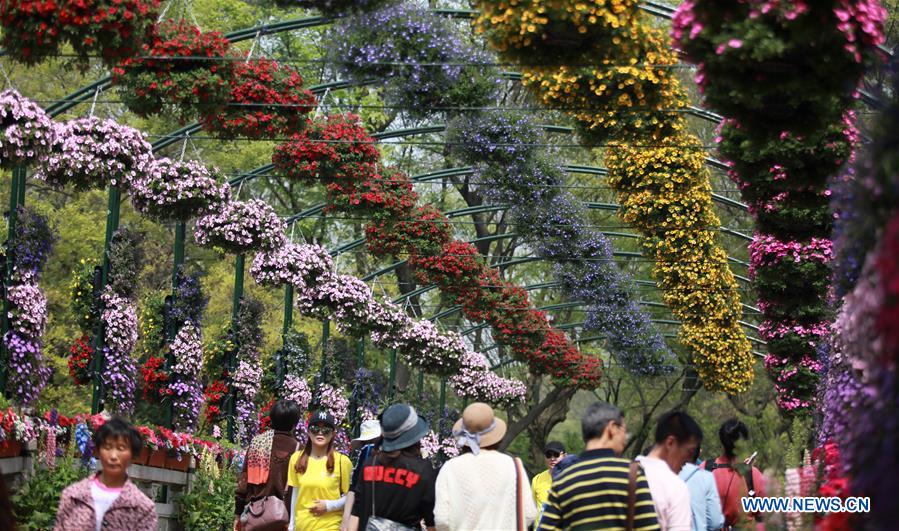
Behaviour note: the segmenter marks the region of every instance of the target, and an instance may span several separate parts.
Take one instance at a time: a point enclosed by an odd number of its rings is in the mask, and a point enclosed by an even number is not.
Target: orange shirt
[[[716,468],[713,472],[725,519],[725,525],[743,528],[751,528],[754,524],[753,517],[743,512],[740,498],[748,496],[748,487],[744,476],[738,469],[728,468]],[[752,469],[755,497],[765,497],[765,479],[761,472],[754,465]],[[733,464],[730,460],[724,457],[719,457],[714,461],[719,464]],[[703,468],[706,468],[706,463],[702,463]]]

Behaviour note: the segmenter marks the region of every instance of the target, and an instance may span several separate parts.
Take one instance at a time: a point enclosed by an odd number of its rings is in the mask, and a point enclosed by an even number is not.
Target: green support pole
[[[388,386],[388,395],[391,401],[392,401],[395,395],[396,380],[397,360],[397,353],[396,349],[392,349],[390,355],[389,375]]]
[[[186,223],[180,222],[175,225],[175,239],[173,252],[174,256],[173,264],[172,283],[173,289],[176,288],[177,280],[177,274],[184,262],[185,258]]]
[[[185,255],[186,225],[183,221],[175,224],[175,237],[173,249],[172,292],[169,304],[175,304],[177,296],[177,291],[178,273],[184,263]],[[166,427],[171,428],[173,416],[173,404],[169,400],[166,408],[164,421]],[[173,326],[165,330],[166,342],[171,344],[178,331]],[[171,367],[175,361],[170,351],[166,350],[166,368]]]
[[[325,383],[328,378],[328,351],[330,335],[330,319],[325,319],[322,324],[322,347],[320,375],[320,383]]]
[[[293,310],[294,288],[290,283],[285,286],[284,301],[284,312],[282,332],[282,340],[287,336],[291,329],[293,317]]]
[[[294,288],[290,283],[285,286],[284,299],[284,313],[282,331],[282,349],[276,353],[276,387],[280,396],[280,389],[283,388],[286,372],[285,368],[286,364],[284,357],[285,349],[283,348],[286,344],[288,335],[291,331],[293,318],[293,310]]]
[[[17,188],[17,205],[24,205],[25,201],[26,183],[27,172],[25,167],[19,167],[17,168],[19,175],[19,182]]]
[[[418,377],[418,398],[419,402],[423,402],[424,392],[424,372],[420,369]]]
[[[119,225],[120,209],[120,191],[116,186],[110,186],[108,193],[108,203],[106,229],[103,257],[103,262],[98,290],[101,294],[108,282],[110,264],[110,247],[112,238]],[[103,357],[105,332],[102,321],[94,339],[94,351],[95,355],[92,394],[92,415],[101,411],[105,392],[102,385],[102,375],[104,368]]]
[[[233,332],[236,328],[241,301],[243,297],[245,266],[245,255],[240,254],[235,257],[235,274],[232,304],[232,313],[231,326]],[[233,388],[229,392],[228,415],[228,427],[227,434],[229,441],[233,443],[235,439],[236,415],[236,400],[237,398]],[[228,367],[229,374],[232,374],[236,368],[236,350],[233,350],[228,353]],[[240,345],[235,345],[236,349]]]
[[[4,337],[9,328],[8,315],[10,308],[9,302],[6,296],[6,291],[10,286],[14,259],[9,250],[9,245],[14,237],[17,218],[17,211],[19,194],[18,190],[20,181],[19,176],[20,168],[13,169],[10,184],[10,196],[8,218],[8,235],[6,247],[6,257],[3,281],[4,286],[3,293],[3,313],[0,317],[0,324],[2,324],[2,333],[0,337]],[[7,351],[4,343],[0,341],[0,394],[5,393],[8,374]]]
[[[356,366],[357,370],[365,367],[365,358],[364,360],[365,344],[364,339],[360,339],[357,343],[356,354]]]

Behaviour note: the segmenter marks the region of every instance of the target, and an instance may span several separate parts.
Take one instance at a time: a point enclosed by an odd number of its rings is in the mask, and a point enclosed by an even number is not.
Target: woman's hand
[[[315,516],[323,516],[327,511],[326,501],[322,500],[317,500],[309,509],[311,513]]]

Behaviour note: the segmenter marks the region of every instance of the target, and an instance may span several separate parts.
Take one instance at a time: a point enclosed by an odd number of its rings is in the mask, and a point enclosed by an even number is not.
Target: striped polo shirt
[[[567,530],[625,529],[627,524],[629,471],[630,461],[616,456],[611,449],[597,449],[582,453],[578,462],[567,469],[554,481],[549,493],[549,499],[539,524],[540,531]],[[634,530],[660,530],[647,481],[642,471],[638,468]]]

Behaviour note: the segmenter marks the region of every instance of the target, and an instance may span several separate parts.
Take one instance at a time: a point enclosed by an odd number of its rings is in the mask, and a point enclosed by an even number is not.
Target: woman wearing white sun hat
[[[485,403],[473,403],[464,410],[462,417],[453,427],[453,434],[459,447],[463,453],[447,462],[439,472],[436,485],[435,522],[437,531],[488,530],[509,530],[524,531],[534,520],[537,514],[529,480],[519,459],[497,451],[507,431],[506,422],[496,417],[492,408]]]

